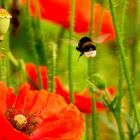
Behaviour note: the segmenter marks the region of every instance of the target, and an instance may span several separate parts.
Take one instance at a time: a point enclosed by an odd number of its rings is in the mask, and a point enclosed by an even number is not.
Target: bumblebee
[[[99,36],[93,39],[95,40],[93,40],[90,38],[86,36],[83,37],[79,40],[78,45],[76,48],[77,51],[81,52],[78,59],[79,61],[79,58],[83,55],[84,55],[89,58],[95,57],[96,55],[96,48],[95,43],[99,44],[104,42],[106,38],[107,39],[110,35],[111,34],[106,34]]]
[[[77,50],[78,51],[82,53],[79,55],[79,59],[82,55],[84,55],[89,58],[90,57],[95,57],[96,55],[96,48],[92,40],[88,37],[83,37],[79,40],[78,45],[76,48]]]

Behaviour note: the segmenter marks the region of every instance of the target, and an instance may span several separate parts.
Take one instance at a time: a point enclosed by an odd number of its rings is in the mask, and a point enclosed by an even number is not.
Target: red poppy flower
[[[64,28],[69,29],[70,11],[70,1],[66,0],[39,0],[40,9],[41,17],[44,19],[50,20],[63,26]],[[94,3],[94,9],[93,30],[95,37],[98,33],[99,36],[103,34],[109,34],[107,40],[111,40],[115,39],[115,31],[113,25],[111,14],[109,10],[105,9],[103,9],[101,5],[96,3],[95,5]],[[80,33],[86,33],[86,35],[89,31],[90,13],[91,5],[90,0],[75,0],[75,32]],[[30,9],[33,15],[35,15],[36,12],[35,11],[34,1],[32,0],[30,0]],[[22,1],[24,4],[26,0],[22,0]]]
[[[27,84],[23,85],[20,89],[17,97],[13,92],[13,90],[7,87],[6,87],[4,83],[0,82],[0,140],[35,140],[80,140],[81,136],[82,136],[84,127],[84,122],[81,114],[75,106],[71,104],[68,105],[61,96],[54,94],[48,94],[46,90],[36,91],[30,90],[30,86]]]

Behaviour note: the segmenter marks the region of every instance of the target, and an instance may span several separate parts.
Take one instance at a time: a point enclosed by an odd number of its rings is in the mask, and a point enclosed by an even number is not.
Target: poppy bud
[[[99,74],[94,74],[93,76],[93,80],[96,86],[100,89],[104,90],[106,87],[106,82],[104,78]]]
[[[3,36],[7,31],[9,27],[10,21],[11,17],[12,18],[11,14],[9,14],[5,9],[1,8],[0,8],[0,41],[4,40],[3,39]]]

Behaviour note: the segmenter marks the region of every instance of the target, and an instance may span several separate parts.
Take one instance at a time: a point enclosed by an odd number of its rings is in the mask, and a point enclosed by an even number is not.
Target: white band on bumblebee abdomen
[[[92,51],[84,52],[84,55],[89,58],[90,57],[95,57],[96,55],[96,50]]]

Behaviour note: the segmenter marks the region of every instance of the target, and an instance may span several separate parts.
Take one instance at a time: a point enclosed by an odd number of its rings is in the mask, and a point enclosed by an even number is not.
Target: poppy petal
[[[70,103],[70,100],[69,91],[64,88],[59,76],[55,76],[55,93],[60,95],[65,99],[67,103]]]
[[[43,88],[47,90],[48,88],[48,76],[47,67],[45,66],[40,66],[39,69],[40,67],[40,71],[42,80]]]
[[[85,113],[91,113],[91,103],[92,105],[91,98],[90,97],[80,96],[82,95],[75,94],[75,104],[78,108],[80,110]]]
[[[36,116],[41,118],[44,119],[52,114],[59,112],[67,105],[63,98],[61,96],[54,94],[47,94],[49,93],[45,90],[41,90],[40,92],[35,91],[33,92],[37,92],[37,96],[36,100],[34,104],[30,110],[31,115],[32,114],[36,114]]]
[[[107,41],[111,39],[112,40],[116,39],[114,38],[116,37],[114,28],[111,14],[110,13],[108,10],[104,10],[102,17],[101,30],[100,35],[105,34],[110,34],[110,36],[105,40]]]
[[[23,106],[19,106],[20,108],[19,107],[20,111],[22,108],[23,113],[26,114],[30,112],[32,107],[33,107],[37,99],[38,93],[31,90],[30,91],[30,86],[27,84],[23,85],[19,90],[18,95],[22,97],[23,93],[24,95],[24,104],[21,105]],[[18,109],[16,106],[18,106],[18,102],[20,105],[20,98],[16,103],[15,108]]]
[[[63,98],[64,97],[59,96],[61,95],[52,94],[48,94],[47,102],[46,103],[44,107],[43,106],[43,110],[42,110],[40,115],[44,118],[44,119],[52,114],[60,112],[61,110],[67,106],[67,104]]]
[[[27,74],[31,79],[34,83],[36,85],[38,85],[38,80],[37,75],[36,68],[35,64],[31,63],[26,63],[25,67],[26,69]],[[33,85],[31,85],[33,84],[29,82],[29,84],[30,84],[32,89],[34,89]]]
[[[9,108],[9,105],[13,104],[15,97],[15,95],[13,94],[11,89],[6,87],[6,85],[2,82],[0,82],[0,111],[1,113],[5,113],[5,112],[7,108],[8,106]]]
[[[30,81],[29,83],[31,87],[31,89],[34,89],[34,85],[33,84],[34,82],[35,86],[38,86],[38,80],[36,68],[36,65],[32,63],[26,63],[26,66],[25,64],[27,74],[31,79],[33,81]],[[43,88],[47,90],[48,88],[48,76],[47,67],[45,66],[39,66],[40,71],[42,80]],[[33,82],[32,84],[31,82],[32,82]]]
[[[16,96],[14,92],[13,93],[13,89],[9,88],[8,89],[8,94],[6,100],[7,108],[10,108],[15,102]]]
[[[28,94],[30,87],[28,84],[24,84],[26,85],[23,85],[20,89],[18,93],[18,95],[16,99],[14,107],[16,110],[20,110],[22,113],[24,110],[24,106],[27,93]]]
[[[42,124],[39,127],[38,125],[38,129],[35,130],[32,135],[31,138],[35,140],[39,140],[37,139],[43,140],[44,137],[45,139],[46,140],[80,140],[81,137],[83,133],[84,129],[84,124],[83,119],[81,115],[81,114],[76,107],[71,104],[72,105],[69,105],[60,112],[59,113],[55,113],[50,116],[44,120]]]

